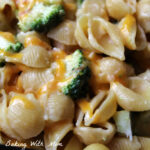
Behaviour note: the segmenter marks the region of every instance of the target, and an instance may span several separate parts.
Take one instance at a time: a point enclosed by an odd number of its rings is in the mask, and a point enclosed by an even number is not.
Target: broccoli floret
[[[55,26],[59,23],[64,19],[65,13],[64,8],[60,5],[53,4],[53,5],[41,3],[36,3],[38,4],[35,4],[30,12],[28,12],[28,14],[23,17],[19,19],[19,23],[18,24],[21,30],[25,32],[28,31],[35,30],[41,32],[46,31],[51,28]]]
[[[0,49],[5,51],[12,52],[19,52],[23,47],[22,43],[18,42],[12,42],[6,39],[5,37],[1,36],[0,37],[0,41],[1,45],[0,43]]]
[[[66,57],[64,61],[65,61],[66,69],[65,80],[64,84],[62,81],[61,86],[61,90],[64,94],[69,96],[73,98],[74,99],[78,99],[86,96],[86,95],[88,91],[88,80],[90,77],[90,70],[88,66],[88,62],[85,58],[82,52],[83,51],[77,50],[74,53]]]

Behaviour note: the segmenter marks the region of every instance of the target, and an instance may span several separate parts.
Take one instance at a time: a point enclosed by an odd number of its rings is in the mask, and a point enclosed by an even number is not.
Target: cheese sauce
[[[13,43],[15,43],[15,39],[14,35],[8,32],[0,32],[0,36],[1,36],[7,40]]]
[[[40,46],[48,50],[52,49],[51,48],[49,44],[43,41],[39,38],[35,36],[30,36],[32,35],[28,36],[25,38],[24,46],[26,47],[30,45],[35,45]]]
[[[8,105],[14,105],[19,102],[20,104],[20,101],[23,105],[24,103],[25,108],[30,109],[34,109],[35,106],[34,106],[32,102],[23,95],[17,95],[11,98],[13,99],[10,100],[10,104]]]

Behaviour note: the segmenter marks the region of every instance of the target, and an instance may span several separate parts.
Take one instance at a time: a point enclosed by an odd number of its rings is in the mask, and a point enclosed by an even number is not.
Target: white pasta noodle
[[[95,69],[94,72],[94,76],[95,74],[98,83],[107,83],[111,82],[117,78],[124,77],[126,76],[128,71],[127,72],[126,64],[121,61],[118,60],[114,58],[108,57],[104,57],[106,58],[103,58],[98,61],[96,65],[94,64],[93,68],[91,69]]]
[[[150,16],[149,18],[150,14],[150,8],[149,10],[150,4],[150,0],[140,0],[137,4],[137,18],[140,24],[143,28],[146,33],[150,31],[149,22],[150,24]]]
[[[25,64],[25,65],[30,67],[41,68],[48,67],[50,64],[50,57],[48,51],[47,52],[44,48],[37,46],[29,46],[20,52],[23,56],[21,62],[21,63]]]
[[[136,0],[125,0],[127,1],[121,0],[106,0],[106,7],[108,12],[110,16],[118,20],[119,20],[124,17],[128,14],[134,14],[136,11]]]
[[[90,105],[91,110],[93,113],[93,114],[92,116],[90,112],[86,112],[85,115],[84,119],[85,125],[86,126],[88,126],[92,124],[96,124],[105,122],[109,119],[115,114],[116,110],[117,107],[115,93],[114,95],[113,91],[110,91],[106,98],[104,98],[105,94],[104,92],[101,92],[97,95],[91,100]]]
[[[20,139],[22,138],[10,128],[10,125],[7,118],[7,102],[8,104],[7,100],[7,96],[4,90],[1,90],[1,95],[3,96],[1,96],[0,111],[1,111],[0,116],[0,127],[1,131],[2,131],[7,135],[8,135],[13,138]]]
[[[76,124],[74,125],[78,126],[76,127],[83,126],[84,113],[81,109],[77,109],[76,112]]]
[[[14,54],[10,53],[5,53],[7,52],[2,53],[2,56],[5,58],[6,62],[20,63],[25,65],[29,67],[38,68],[45,68],[50,66],[50,55],[48,51],[42,47],[33,45],[31,45],[29,46],[21,51],[22,52]]]
[[[8,95],[10,96],[8,98],[4,90],[2,90],[1,93],[2,94],[0,108],[1,106],[0,121],[1,119],[0,126],[1,130],[7,135],[10,137],[20,140],[21,139],[29,139],[29,138],[37,136],[43,129],[44,127],[44,112],[40,104],[35,98],[33,95],[34,94],[30,94],[24,95],[26,94],[20,94],[12,92]]]
[[[79,8],[77,12],[77,17],[81,16],[81,15],[89,13],[94,16],[100,16],[100,17],[105,19],[108,20],[108,16],[106,11],[105,0],[91,0],[93,1],[89,0],[85,0],[81,6],[80,10]]]
[[[149,150],[150,144],[150,138],[148,137],[138,137],[138,139],[141,144],[141,149],[139,150]]]
[[[135,42],[136,42],[136,50],[144,50],[147,46],[147,42],[146,35],[142,27],[138,24],[137,25],[137,30]]]
[[[4,88],[5,83],[6,81],[5,68],[0,68],[0,88]]]
[[[45,107],[44,105],[45,111],[45,119],[49,125],[50,124],[51,124],[56,122],[65,120],[70,121],[72,121],[74,116],[74,104],[72,100],[73,99],[69,99],[71,98],[59,92],[55,92],[51,94],[50,95],[47,99],[45,103]]]
[[[141,150],[141,146],[140,142],[139,142],[137,137],[133,137],[133,139],[131,142],[128,138],[122,137],[116,137],[109,143],[108,148],[109,146],[110,150]]]
[[[27,32],[19,32],[17,35],[17,39],[19,42],[24,43],[25,42],[25,38],[28,36],[35,36],[41,39],[43,39],[43,37],[41,35],[34,31],[29,31]]]
[[[22,144],[26,144],[25,148],[31,148],[39,150],[140,150],[150,150],[150,93],[150,0],[0,0],[0,145],[7,146],[6,143],[11,146],[22,146]]]
[[[75,36],[78,43],[82,48],[95,51],[99,53],[103,53],[116,58],[123,60],[125,59],[124,52],[124,48],[122,39],[119,30],[116,26],[105,20],[99,17],[93,17],[90,15],[82,15],[82,16],[78,18],[77,23],[76,31],[75,32]]]
[[[106,123],[99,125],[100,126],[96,128],[92,127],[87,127],[83,126],[77,127],[74,128],[74,133],[80,140],[82,142],[86,145],[94,143],[100,143],[105,144],[110,142],[110,141],[113,137],[115,133],[115,127],[110,123],[106,122]]]
[[[66,45],[77,45],[77,44],[74,34],[76,24],[75,21],[67,20],[66,20],[54,29],[49,31],[47,35],[48,37],[52,39],[57,41]]]
[[[59,146],[63,146],[61,142],[65,136],[66,136],[69,131],[73,130],[73,124],[69,122],[65,122],[67,121],[63,122],[58,122],[49,127],[50,128],[45,129],[44,134],[44,141],[46,150],[57,150],[58,145]]]
[[[34,92],[38,90],[40,87],[48,82],[52,82],[54,80],[54,76],[52,72],[52,69],[50,68],[46,69],[29,69],[21,73],[21,75],[19,77],[19,81],[21,85],[25,91],[30,91]]]
[[[78,43],[81,47],[87,50],[97,51],[91,46],[91,45],[88,39],[88,35],[89,37],[88,33],[89,19],[91,19],[91,17],[87,14],[85,15],[83,15],[77,19],[76,25],[75,36]]]
[[[70,140],[68,144],[66,146],[64,150],[83,150],[83,145],[78,139],[76,136],[73,136]]]
[[[91,144],[84,148],[83,150],[109,150],[105,145],[97,143],[93,143],[95,144]]]
[[[150,83],[147,81],[138,77],[132,77],[130,78],[129,79],[129,88],[128,88],[124,86],[119,83],[113,83],[111,87],[112,89],[115,93],[117,97],[117,101],[120,106],[126,110],[131,111],[143,111],[150,110],[150,92],[149,94],[150,88]]]
[[[147,70],[143,73],[139,75],[139,77],[144,79],[145,80],[149,81],[150,83],[150,70],[149,69]]]
[[[134,16],[130,15],[125,16],[121,21],[120,21],[118,26],[121,32],[123,38],[124,44],[124,45],[131,50],[135,50],[136,49],[136,45],[135,40],[137,28],[136,24],[136,20]]]

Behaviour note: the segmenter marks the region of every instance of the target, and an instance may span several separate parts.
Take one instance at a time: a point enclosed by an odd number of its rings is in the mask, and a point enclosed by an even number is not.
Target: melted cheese
[[[56,75],[53,81],[49,82],[41,87],[38,91],[37,93],[37,97],[38,97],[43,94],[48,93],[49,95],[54,92],[58,90],[59,86],[58,88],[59,81],[60,83],[64,78],[64,77],[66,70],[64,62],[63,63],[62,59],[58,59],[60,60],[57,60],[57,67],[55,73]]]
[[[65,9],[70,10],[76,10],[76,8],[77,8],[75,3],[69,2],[65,3],[64,4]]]
[[[22,17],[20,19],[26,16],[27,16],[28,12],[33,8],[36,3],[43,2],[43,0],[16,0],[16,4],[19,9],[19,17]]]
[[[122,29],[121,27],[122,32],[130,32],[132,29],[136,21],[134,17],[132,15],[128,15],[124,18],[126,19],[123,21]]]
[[[32,102],[23,95],[17,95],[13,97],[12,98],[10,102],[10,105],[14,105],[19,102],[20,104],[20,101],[23,105],[24,103],[25,108],[30,109],[34,109],[34,106]]]
[[[0,56],[9,57],[10,58],[17,59],[21,59],[22,58],[22,54],[20,53],[13,53],[7,52],[3,50],[0,50]]]
[[[15,38],[13,34],[8,32],[0,32],[0,36],[1,36],[10,42],[15,43]]]
[[[82,112],[86,113],[87,111],[89,114],[91,118],[93,114],[93,111],[92,110],[89,102],[83,99],[79,101],[78,104],[80,108],[82,111]]]
[[[43,41],[37,37],[35,36],[30,36],[32,35],[28,36],[25,38],[24,46],[26,47],[30,45],[35,45],[40,46],[48,50],[51,49],[50,45]]]
[[[67,55],[63,50],[54,50],[52,53],[53,57],[53,61],[56,61],[60,59],[64,59]]]

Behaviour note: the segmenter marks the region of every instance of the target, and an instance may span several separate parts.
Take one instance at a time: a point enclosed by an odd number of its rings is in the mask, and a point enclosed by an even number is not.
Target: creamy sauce
[[[37,37],[35,36],[30,36],[32,35],[28,36],[25,38],[24,46],[26,47],[30,45],[35,45],[40,46],[48,50],[52,49],[51,48],[49,44],[43,41]]]
[[[121,30],[124,32],[131,32],[132,28],[136,21],[134,17],[132,15],[128,15],[125,17],[125,21],[124,19],[123,24]]]
[[[21,59],[22,58],[22,54],[20,53],[13,53],[7,52],[3,50],[0,50],[0,56],[2,56],[16,59]]]
[[[78,104],[80,108],[82,111],[82,112],[86,113],[87,111],[89,114],[91,118],[93,114],[92,108],[91,110],[90,102],[86,101],[88,100],[82,99],[78,101]]]
[[[7,40],[13,43],[15,43],[15,39],[14,35],[8,32],[0,32],[0,36],[1,36]]]
[[[54,51],[53,54],[53,59],[56,61],[57,65],[55,72],[55,77],[53,81],[47,83],[40,88],[37,93],[37,97],[45,93],[48,93],[49,95],[54,92],[58,90],[59,87],[58,86],[59,82],[63,81],[65,74],[66,70],[65,65],[63,61],[63,59],[66,55],[64,51]]]

